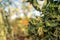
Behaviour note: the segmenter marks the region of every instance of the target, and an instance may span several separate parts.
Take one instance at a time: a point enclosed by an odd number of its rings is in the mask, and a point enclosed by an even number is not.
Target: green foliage
[[[42,12],[45,15],[42,17],[42,20],[41,20],[41,17],[39,17],[39,20],[37,20],[38,18],[35,19],[31,19],[31,21],[30,21],[32,25],[29,26],[29,33],[32,36],[32,35],[35,35],[34,37],[38,37],[39,40],[60,40],[60,13],[59,13],[59,8],[60,6],[59,6],[60,4],[57,3],[56,5],[54,2],[50,1],[50,3],[49,3],[49,0],[48,3],[42,8]],[[41,27],[42,27],[42,32],[41,32]],[[40,27],[40,32],[37,31],[39,30]],[[39,33],[42,33],[40,36]],[[33,32],[36,32],[33,34]],[[48,5],[48,4],[50,4]],[[36,9],[36,10],[38,10]],[[34,24],[34,23],[36,23]],[[42,35],[42,34],[44,34]],[[32,4],[33,5],[33,4]],[[32,33],[32,34],[31,33]],[[36,34],[36,35],[35,34]]]

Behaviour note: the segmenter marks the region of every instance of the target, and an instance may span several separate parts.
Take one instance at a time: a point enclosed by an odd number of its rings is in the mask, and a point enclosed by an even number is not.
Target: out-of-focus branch
[[[42,11],[40,10],[40,6],[37,1],[37,0],[29,0],[26,2],[30,2],[37,11]]]

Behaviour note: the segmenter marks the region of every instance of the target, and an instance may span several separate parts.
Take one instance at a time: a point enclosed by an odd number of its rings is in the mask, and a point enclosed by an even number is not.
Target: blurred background
[[[0,0],[0,40],[60,40],[60,1],[58,0]]]
[[[45,16],[41,14],[43,13],[36,10],[35,9],[32,5],[32,4],[29,3],[31,2],[25,2],[28,0],[0,0],[0,40],[23,40],[24,37],[28,35],[28,29],[29,21],[32,21],[30,20],[31,18],[35,19],[36,17]],[[17,37],[21,36],[23,38],[20,39]],[[43,1],[41,2],[42,4],[39,5],[42,5],[43,4]],[[37,0],[38,2],[40,1],[38,0]],[[28,38],[24,39],[27,40],[27,39]]]

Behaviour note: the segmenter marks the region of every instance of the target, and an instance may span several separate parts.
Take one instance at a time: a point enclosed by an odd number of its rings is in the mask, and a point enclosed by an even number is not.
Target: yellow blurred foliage
[[[19,8],[14,9],[18,12],[19,12]]]
[[[15,9],[16,8],[12,8],[11,11],[14,11]]]
[[[24,32],[25,30],[25,28],[22,28],[21,31]]]
[[[1,0],[0,0],[1,3],[3,1]]]
[[[32,4],[31,6],[30,2],[28,2],[29,6],[28,4],[28,9],[32,9]]]
[[[43,28],[44,27],[39,27],[38,32],[40,36],[43,36],[44,35]]]
[[[48,4],[47,3],[47,0],[44,0],[44,5]]]
[[[27,0],[22,0],[22,2],[25,2]]]

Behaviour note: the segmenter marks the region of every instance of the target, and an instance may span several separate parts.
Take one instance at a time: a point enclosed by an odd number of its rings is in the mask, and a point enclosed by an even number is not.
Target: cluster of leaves
[[[36,39],[35,40],[37,39],[37,36],[39,40],[60,40],[60,11],[59,13],[60,8],[59,10],[60,5],[59,7],[60,4],[55,2],[55,0],[52,4],[51,2],[53,1],[48,1],[48,2],[42,9],[42,13],[45,15],[42,17],[42,21],[41,18],[41,17],[35,19],[31,19],[29,27],[29,31],[28,29],[30,35],[35,37]],[[32,1],[33,0],[31,0],[31,1]],[[32,4],[33,4],[33,3],[32,2]],[[53,7],[53,5],[54,5],[54,6]],[[37,9],[36,8],[36,10],[37,10]],[[38,19],[40,20],[37,20]]]

